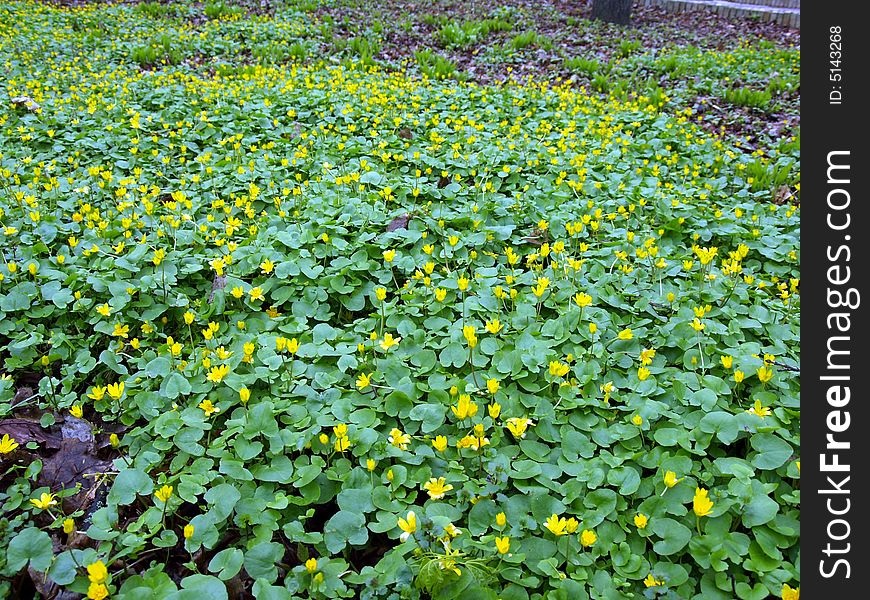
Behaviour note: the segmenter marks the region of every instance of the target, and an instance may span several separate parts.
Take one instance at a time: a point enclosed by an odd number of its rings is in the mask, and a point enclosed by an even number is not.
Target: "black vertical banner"
[[[801,115],[802,127],[801,190],[802,235],[801,240],[801,367],[802,375],[801,404],[801,590],[803,598],[865,598],[867,575],[866,551],[868,468],[870,461],[870,435],[867,431],[867,395],[862,374],[870,352],[865,335],[868,265],[870,259],[865,187],[869,179],[866,80],[870,30],[860,11],[863,3],[841,2],[804,2],[802,8]]]

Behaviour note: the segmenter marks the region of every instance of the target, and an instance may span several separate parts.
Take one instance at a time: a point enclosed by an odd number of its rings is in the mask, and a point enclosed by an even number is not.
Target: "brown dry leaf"
[[[535,228],[531,234],[522,238],[525,242],[532,245],[539,246],[549,241],[549,235],[547,231],[543,231],[539,228]]]
[[[412,217],[411,213],[406,213],[396,217],[387,225],[386,231],[389,232],[394,231],[398,229],[406,229]]]
[[[790,187],[787,185],[783,185],[775,190],[773,198],[773,203],[777,205],[781,205],[785,203],[792,197],[792,193]]]
[[[27,419],[23,418],[12,418],[0,421],[0,436],[7,434],[22,446],[30,442],[36,442],[41,448],[50,449],[56,449],[60,448],[62,439],[60,435],[53,433],[42,428],[38,420]]]

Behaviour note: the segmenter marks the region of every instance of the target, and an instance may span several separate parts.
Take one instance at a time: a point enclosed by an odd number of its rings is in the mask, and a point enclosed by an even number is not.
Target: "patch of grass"
[[[161,64],[167,64],[171,65],[178,64],[182,58],[182,53],[173,43],[173,38],[169,35],[163,34],[151,40],[148,44],[134,47],[131,52],[131,59],[141,66],[151,66]]]
[[[258,45],[251,48],[252,56],[260,62],[271,63],[280,63],[291,59],[300,60],[304,60],[307,54],[306,48],[304,44],[298,41],[288,45],[286,43],[276,42]]]
[[[762,110],[769,108],[772,95],[769,90],[756,90],[746,87],[732,87],[724,90],[723,95],[724,100],[731,104]]]
[[[793,184],[795,176],[793,172],[797,162],[791,157],[783,156],[774,161],[764,157],[759,158],[746,164],[745,174],[753,192],[769,191],[773,193],[782,186]]]
[[[375,39],[364,36],[357,36],[347,40],[347,48],[351,54],[359,58],[362,63],[368,65],[374,63],[374,58],[378,55],[381,50],[380,43]]]
[[[435,53],[428,49],[425,49],[415,52],[414,56],[421,73],[432,79],[454,79],[462,81],[466,79],[465,74],[458,71],[456,65],[449,60]]]
[[[634,40],[624,40],[620,42],[618,50],[619,55],[624,58],[629,56],[639,50],[641,46],[641,42]]]
[[[217,19],[240,15],[243,10],[239,7],[229,5],[221,1],[219,2],[206,2],[203,8],[204,15],[210,19]]]
[[[522,50],[531,46],[535,46],[544,49],[550,49],[552,46],[552,41],[548,38],[534,31],[529,30],[516,35],[508,43],[509,47],[516,51]]]
[[[437,33],[439,41],[446,47],[464,48],[473,44],[488,36],[491,32],[510,31],[513,26],[511,22],[494,18],[477,21],[461,21],[450,20],[443,23]]]
[[[149,18],[162,18],[176,16],[177,12],[177,7],[173,4],[165,4],[154,1],[140,3],[134,6],[134,12]]]
[[[591,59],[587,59],[580,57],[575,57],[564,60],[565,67],[570,70],[587,76],[592,77],[602,69],[602,65],[597,60]]]
[[[794,89],[793,83],[785,78],[781,77],[774,77],[769,80],[766,87],[767,91],[774,95],[779,95],[790,92]]]

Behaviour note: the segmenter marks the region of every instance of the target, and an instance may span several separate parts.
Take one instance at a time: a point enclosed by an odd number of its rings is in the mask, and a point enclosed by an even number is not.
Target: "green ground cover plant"
[[[748,153],[745,141],[703,126],[692,107],[677,104],[667,87],[601,94],[567,82],[459,82],[450,59],[417,49],[416,65],[390,65],[378,34],[324,19],[311,26],[312,2],[282,5],[270,14],[254,14],[243,5],[87,5],[71,8],[0,0],[0,61],[8,71],[0,103],[0,593],[13,597],[62,589],[93,598],[228,598],[243,588],[258,598],[321,599],[795,598],[800,581],[799,137]],[[663,58],[631,45],[622,61],[659,61],[672,73],[701,67],[674,51]],[[178,60],[141,60],[135,49],[164,36]],[[622,72],[615,59],[608,70],[573,63],[596,76]],[[627,87],[634,80],[614,74],[610,88]],[[740,81],[756,85],[751,68]]]

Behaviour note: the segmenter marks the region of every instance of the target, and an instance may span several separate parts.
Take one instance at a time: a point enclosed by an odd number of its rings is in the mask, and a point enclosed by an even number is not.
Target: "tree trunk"
[[[597,20],[624,25],[629,25],[632,4],[632,0],[593,0],[592,5],[592,17]]]

